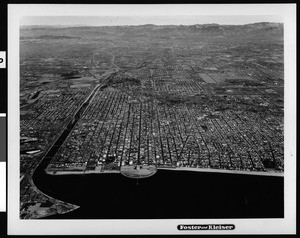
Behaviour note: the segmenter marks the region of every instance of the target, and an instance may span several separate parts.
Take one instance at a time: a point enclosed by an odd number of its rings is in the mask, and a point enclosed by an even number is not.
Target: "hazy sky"
[[[205,16],[200,16],[134,16],[68,16],[37,16],[23,17],[20,22],[20,25],[78,25],[101,26],[124,25],[141,25],[145,24],[166,25],[180,25],[207,24],[211,23],[224,24],[229,24],[234,25],[245,24],[259,22],[283,22],[280,16],[270,16],[266,15],[262,16],[245,15],[239,16]]]

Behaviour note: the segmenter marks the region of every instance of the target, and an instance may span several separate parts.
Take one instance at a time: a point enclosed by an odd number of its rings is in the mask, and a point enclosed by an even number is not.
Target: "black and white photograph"
[[[10,14],[9,31],[17,47],[13,46],[11,64],[15,73],[8,84],[15,97],[9,103],[16,114],[12,120],[10,130],[16,143],[9,145],[9,151],[14,159],[9,168],[14,167],[13,183],[16,188],[9,202],[12,220],[17,220],[25,230],[28,223],[40,222],[53,234],[59,231],[48,225],[57,222],[65,235],[76,231],[86,234],[87,229],[79,228],[78,224],[100,228],[106,233],[155,233],[166,232],[170,234],[198,233],[213,234],[217,231],[225,234],[264,233],[263,222],[274,222],[274,230],[290,233],[294,230],[293,185],[295,181],[295,149],[293,115],[295,75],[287,69],[295,63],[287,60],[287,56],[293,48],[286,35],[295,25],[290,19],[295,8],[286,5],[252,6],[239,4],[232,7],[219,5],[176,5],[169,8],[164,5],[62,6],[54,4],[48,7],[44,5],[10,6],[10,13],[22,9],[19,15]],[[245,231],[251,222],[259,222],[257,230]],[[121,222],[125,228],[118,229],[114,222]],[[134,229],[134,220],[139,228]],[[267,7],[271,13],[264,12]]]

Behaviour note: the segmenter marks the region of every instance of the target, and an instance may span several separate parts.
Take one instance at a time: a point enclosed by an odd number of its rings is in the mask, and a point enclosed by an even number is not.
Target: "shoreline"
[[[200,172],[219,173],[235,174],[248,175],[266,176],[283,177],[284,177],[284,172],[264,172],[256,171],[238,170],[229,170],[221,169],[203,168],[191,168],[185,167],[169,168],[165,167],[167,168],[162,167],[164,168],[157,168],[160,169],[170,170],[179,171],[187,171]]]
[[[87,171],[49,171],[45,170],[45,172],[49,175],[76,175],[93,174],[99,174],[116,173],[120,173],[119,169],[118,171],[114,170],[108,171],[110,170],[102,171],[97,171],[93,170]]]
[[[215,169],[209,168],[197,168],[179,167],[175,168],[161,167],[157,167],[158,170],[163,170],[184,171],[198,172],[213,173],[218,173],[235,174],[246,175],[267,176],[280,177],[284,177],[284,172],[277,172],[273,171],[267,172],[254,171],[236,170]],[[102,171],[97,171],[93,170],[85,171],[49,171],[45,170],[45,172],[49,175],[55,175],[53,176],[60,175],[76,175],[93,174],[97,174],[120,173],[120,170],[114,170],[108,171],[110,170]]]

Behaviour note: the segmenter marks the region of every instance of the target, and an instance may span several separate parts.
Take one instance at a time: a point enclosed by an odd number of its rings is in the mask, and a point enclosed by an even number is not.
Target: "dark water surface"
[[[47,175],[41,165],[35,173],[33,177],[35,185],[43,192],[55,198],[80,206],[80,208],[69,213],[47,217],[51,219],[152,219],[193,218],[283,218],[283,177],[278,177],[232,174],[182,171],[158,170],[154,176],[138,180],[125,177],[120,174],[58,175]]]

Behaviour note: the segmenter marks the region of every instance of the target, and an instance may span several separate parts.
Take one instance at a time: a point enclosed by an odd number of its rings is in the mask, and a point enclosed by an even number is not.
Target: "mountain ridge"
[[[201,24],[181,25],[183,24],[177,25],[161,25],[151,24],[131,25],[117,25],[111,26],[105,25],[101,26],[89,25],[83,25],[79,24],[73,25],[24,25],[20,26],[21,29],[36,28],[85,28],[87,27],[94,28],[109,27],[107,28],[118,27],[143,27],[141,26],[148,27],[191,27],[195,26],[202,27],[219,26],[228,27],[233,27],[254,26],[276,26],[278,27],[283,26],[283,23],[273,22],[256,22],[258,23],[238,24],[235,25],[231,24],[225,24],[211,23]]]

